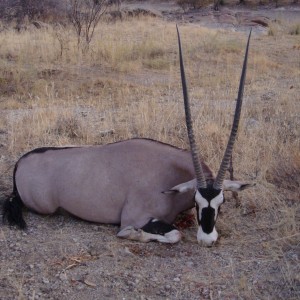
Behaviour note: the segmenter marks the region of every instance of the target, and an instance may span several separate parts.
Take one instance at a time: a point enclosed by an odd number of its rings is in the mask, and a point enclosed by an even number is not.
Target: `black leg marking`
[[[162,221],[154,219],[151,219],[148,223],[141,228],[144,231],[148,233],[155,234],[163,235],[173,230],[177,230],[177,228],[172,225],[166,223]]]

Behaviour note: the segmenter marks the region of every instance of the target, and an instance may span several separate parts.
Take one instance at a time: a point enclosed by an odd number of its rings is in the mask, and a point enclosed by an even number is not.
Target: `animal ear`
[[[224,180],[223,185],[223,190],[232,191],[241,191],[250,187],[256,186],[255,185],[255,183],[245,183],[240,181]]]
[[[161,192],[165,194],[183,193],[190,191],[195,191],[196,189],[197,184],[196,179],[193,179],[193,180],[177,185],[166,191]]]

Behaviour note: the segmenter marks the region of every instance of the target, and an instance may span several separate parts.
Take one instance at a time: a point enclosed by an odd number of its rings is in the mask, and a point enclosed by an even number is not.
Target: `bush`
[[[292,35],[300,35],[300,23],[298,24],[294,24],[290,30],[289,33]]]
[[[44,1],[36,0],[2,0],[0,3],[0,18],[5,21],[9,22],[15,20],[20,24],[27,18],[30,22],[37,20],[60,19],[62,15],[66,15],[66,2],[57,0],[42,0]]]
[[[186,11],[190,8],[196,9],[200,8],[203,4],[204,1],[202,0],[178,0],[176,1],[177,5],[178,5],[185,11]]]

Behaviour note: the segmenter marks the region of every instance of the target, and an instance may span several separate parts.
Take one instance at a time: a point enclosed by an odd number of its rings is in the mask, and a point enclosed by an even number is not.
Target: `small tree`
[[[95,29],[104,13],[105,13],[109,4],[107,0],[70,0],[70,7],[69,18],[75,30],[77,37],[77,41],[78,47],[82,42],[83,39],[85,43],[84,48],[88,49],[91,41],[93,37]]]
[[[214,6],[213,7],[215,11],[219,11],[219,7],[221,0],[214,0]]]
[[[43,19],[41,20],[47,19],[50,15],[55,16],[60,15],[58,16],[64,15],[66,11],[64,2],[57,0],[42,0],[44,1],[38,0],[0,0],[0,17],[7,21],[17,20],[18,24],[23,23],[25,19],[30,22]]]
[[[203,7],[203,5],[205,1],[201,0],[191,0],[191,2],[190,0],[191,4],[194,9],[199,9],[202,5]]]

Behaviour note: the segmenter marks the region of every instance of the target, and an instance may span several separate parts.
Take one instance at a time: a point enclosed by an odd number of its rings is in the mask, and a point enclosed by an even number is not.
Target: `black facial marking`
[[[203,232],[207,233],[208,234],[212,232],[215,224],[215,209],[209,206],[202,209],[201,216],[201,225]]]
[[[172,225],[162,222],[164,221],[155,220],[155,222],[152,218],[148,223],[141,228],[144,231],[149,233],[163,235],[173,230],[176,230],[176,228]]]
[[[204,198],[209,202],[214,198],[221,193],[221,190],[219,189],[215,189],[211,186],[206,187],[208,188],[199,188],[198,190],[199,192],[202,196]]]

